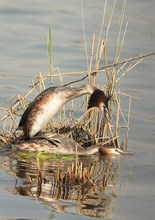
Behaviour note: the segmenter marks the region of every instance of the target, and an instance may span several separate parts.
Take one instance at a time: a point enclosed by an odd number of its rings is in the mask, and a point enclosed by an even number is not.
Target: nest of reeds
[[[119,147],[119,142],[113,141],[111,140],[116,140],[118,136],[118,131],[120,130],[119,121],[120,114],[122,113],[119,100],[118,99],[118,95],[114,93],[111,103],[115,108],[116,122],[116,126],[114,123],[111,107],[109,111],[105,110],[102,114],[98,109],[94,108],[87,111],[88,102],[88,98],[86,97],[83,102],[83,113],[78,119],[76,116],[76,112],[77,110],[74,105],[78,106],[75,101],[75,105],[73,101],[65,106],[58,114],[55,118],[50,121],[43,131],[44,133],[49,132],[64,134],[68,137],[74,140],[82,146],[87,147],[102,142],[106,142],[112,143],[117,147]],[[14,132],[18,126],[18,123],[21,116],[31,100],[40,92],[46,88],[45,85],[53,77],[54,71],[46,76],[42,76],[41,74],[37,77],[35,79],[31,88],[27,92],[24,97],[17,95],[11,99],[1,104],[0,109],[4,112],[0,119],[3,124],[0,139],[3,143],[10,143],[10,140],[15,140]],[[129,128],[125,119],[124,120],[126,124],[121,127],[125,128],[127,132]],[[107,90],[107,84],[104,88],[106,93],[112,93]],[[94,75],[92,77],[94,80]]]
[[[53,85],[55,77],[60,77],[62,85],[63,85],[64,76],[69,74],[74,75],[85,74],[85,76],[75,81],[67,83],[73,85],[81,80],[81,83],[87,79],[89,84],[96,86],[97,76],[101,76],[102,72],[103,77],[107,82],[101,89],[105,91],[106,96],[111,97],[109,104],[109,110],[105,109],[103,113],[102,113],[96,108],[87,109],[88,103],[88,95],[82,99],[82,103],[78,103],[75,101],[71,101],[64,106],[52,120],[48,123],[43,132],[51,132],[63,134],[79,143],[83,147],[87,147],[99,143],[113,145],[114,147],[123,148],[127,146],[131,106],[132,96],[123,93],[122,94],[118,85],[121,78],[141,61],[137,61],[130,64],[125,60],[122,65],[115,63],[111,65],[99,68],[99,64],[101,61],[101,55],[106,59],[105,54],[106,50],[103,40],[101,43],[99,56],[97,61],[98,65],[93,71],[90,63],[90,69],[81,73],[60,73],[58,67],[44,77],[41,73],[33,79],[29,90],[25,94],[24,96],[17,95],[11,98],[0,105],[1,116],[0,117],[0,121],[2,125],[2,131],[0,135],[0,141],[3,143],[10,143],[11,141],[16,139],[14,133],[18,126],[20,118],[30,102],[42,91],[48,87]],[[121,107],[121,96],[125,96],[128,101],[128,109],[124,114],[124,110]],[[124,67],[126,63],[127,69],[123,70]],[[84,110],[79,113],[82,108]],[[77,117],[80,113],[81,117]],[[123,137],[123,140],[119,137]]]
[[[88,103],[88,99],[87,97],[83,99],[83,103],[78,104],[72,101],[63,108],[58,114],[55,118],[50,121],[44,130],[44,132],[50,131],[55,132],[62,134],[66,134],[68,137],[72,138],[83,146],[85,147],[102,142],[102,143],[106,142],[112,144],[116,147],[120,147],[119,134],[121,130],[125,130],[126,136],[124,143],[127,142],[129,127],[130,112],[131,102],[132,97],[125,94],[121,94],[121,92],[116,90],[116,84],[119,80],[125,73],[118,77],[116,76],[122,67],[118,68],[114,64],[112,70],[103,69],[104,77],[107,77],[107,83],[102,88],[108,96],[112,96],[109,107],[109,111],[104,111],[103,115],[98,109],[93,109],[87,110]],[[17,95],[11,98],[0,105],[1,114],[0,121],[2,124],[2,131],[0,137],[0,141],[3,143],[8,143],[14,138],[14,132],[18,126],[18,123],[21,116],[31,100],[42,91],[46,88],[46,84],[53,84],[53,79],[57,76],[64,75],[66,74],[57,73],[58,69],[54,69],[53,71],[46,76],[44,76],[41,74],[33,79],[32,87],[26,92],[24,96]],[[121,103],[120,99],[121,95],[125,95],[129,100],[129,107],[127,116],[124,116],[123,111],[121,108]],[[102,72],[98,69],[94,70],[88,71],[87,72],[88,83],[95,85],[97,75],[97,71]],[[76,116],[76,111],[81,108],[78,106],[83,106],[83,111],[82,115],[78,118]],[[105,49],[102,45],[99,53],[104,53]],[[130,66],[130,69],[134,67],[135,63]],[[119,124],[120,119],[123,125]],[[76,73],[72,73],[73,75]]]
[[[104,90],[107,97],[111,97],[108,111],[106,111],[102,114],[96,109],[87,110],[88,102],[88,96],[84,97],[82,104],[77,103],[72,101],[61,109],[55,118],[50,121],[44,130],[44,132],[51,131],[66,135],[85,147],[102,142],[103,143],[109,144],[119,148],[127,146],[131,107],[131,102],[133,97],[122,92],[120,88],[122,78],[131,70],[141,62],[142,62],[143,58],[150,55],[154,55],[154,53],[146,54],[141,56],[129,58],[122,61],[120,59],[123,48],[125,36],[127,28],[127,22],[124,26],[124,20],[125,4],[123,4],[120,16],[120,20],[118,26],[118,36],[116,42],[116,50],[114,56],[113,63],[109,63],[107,53],[108,49],[107,45],[110,27],[114,14],[116,1],[114,3],[108,23],[106,20],[106,1],[105,3],[99,36],[97,40],[97,46],[95,43],[95,36],[93,33],[90,53],[90,57],[88,66],[88,70],[79,72],[65,73],[61,73],[58,68],[53,68],[51,53],[52,48],[51,35],[51,30],[49,27],[48,46],[50,69],[50,73],[46,75],[40,74],[32,80],[32,84],[23,97],[18,94],[6,101],[0,104],[0,118],[1,128],[0,141],[3,143],[8,143],[15,138],[14,133],[18,125],[19,119],[30,102],[42,91],[47,87],[55,85],[55,81],[60,85],[64,85],[65,77],[72,76],[77,77],[77,80],[67,83],[67,85],[75,85],[75,83],[82,83],[87,81],[87,83],[97,87],[97,82],[100,81],[100,85],[100,89]],[[128,109],[123,110],[121,104],[121,98],[124,97],[128,100]],[[83,111],[80,112],[81,115],[78,119],[79,112],[77,111],[83,107]],[[57,78],[61,79],[59,84]],[[103,85],[101,82],[107,82]],[[81,74],[82,78],[78,79]]]

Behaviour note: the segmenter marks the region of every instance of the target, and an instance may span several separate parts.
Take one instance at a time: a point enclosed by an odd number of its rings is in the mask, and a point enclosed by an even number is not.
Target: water
[[[1,0],[0,5],[0,57],[1,61],[0,70],[0,102],[4,101],[17,93],[23,94],[30,84],[32,77],[41,72],[45,74],[49,73],[49,68],[46,41],[49,23],[51,23],[52,29],[52,41],[53,45],[52,54],[54,67],[58,66],[61,71],[65,72],[86,70],[87,66],[83,40],[82,27],[81,10],[80,1],[71,0],[61,1],[42,1],[31,0],[19,1]],[[130,72],[123,80],[121,86],[122,90],[143,99],[140,101],[134,100],[132,106],[132,111],[140,115],[132,115],[130,126],[131,126],[128,149],[134,152],[134,155],[126,158],[120,157],[118,158],[108,159],[110,164],[113,160],[120,165],[119,176],[116,180],[116,184],[113,192],[111,188],[105,191],[105,194],[99,190],[97,196],[101,195],[101,202],[105,201],[109,204],[108,209],[103,210],[105,206],[101,206],[94,200],[98,204],[98,208],[93,206],[93,213],[102,213],[104,218],[119,219],[154,219],[155,215],[154,207],[155,199],[154,181],[155,153],[155,148],[154,144],[155,140],[155,98],[154,57],[144,59],[141,64]],[[21,168],[17,166],[17,160],[2,156],[2,165],[0,175],[0,218],[17,219],[49,219],[54,213],[54,219],[81,219],[81,214],[85,220],[90,218],[86,214],[87,212],[82,211],[80,204],[73,205],[72,201],[68,200],[62,200],[50,202],[44,201],[43,199],[36,202],[34,197],[28,196],[21,196],[19,192],[16,188],[16,178],[13,174],[18,174]],[[125,21],[129,21],[122,58],[131,57],[141,54],[151,52],[155,50],[155,32],[154,27],[155,21],[154,14],[155,4],[154,0],[143,1],[131,0],[126,3]],[[102,0],[96,1],[84,1],[84,14],[88,53],[89,55],[92,33],[94,32],[97,38],[99,31],[102,13],[101,9],[104,3]],[[118,15],[120,11],[121,1],[118,1],[109,36],[108,51],[109,62],[113,62],[113,56],[115,49]],[[109,16],[112,6],[113,1],[108,1],[107,14],[107,18]],[[20,187],[24,187],[23,178],[19,176],[17,181]],[[66,82],[75,79],[75,77],[66,78]],[[105,158],[97,159],[98,164],[100,160],[104,162]],[[28,171],[34,170],[30,165]],[[87,204],[86,209],[90,209]]]

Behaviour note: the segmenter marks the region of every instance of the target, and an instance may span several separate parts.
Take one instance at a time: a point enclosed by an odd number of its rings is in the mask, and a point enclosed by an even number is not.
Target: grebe
[[[37,139],[37,135],[34,139],[24,139],[14,143],[10,145],[9,143],[8,148],[10,150],[20,151],[37,152],[41,152],[58,154],[69,155],[75,155],[73,154],[82,155],[92,155],[98,153],[102,155],[107,155],[111,156],[120,155],[132,155],[134,154],[129,152],[113,147],[115,146],[108,146],[100,144],[98,145],[93,145],[89,147],[83,148],[79,143],[63,134],[58,134],[60,133],[51,134],[50,132],[39,136]],[[56,140],[60,140],[60,142],[57,142],[57,146],[53,141],[53,139]],[[0,151],[4,149],[0,149],[0,150]],[[52,139],[51,137],[52,134]]]
[[[118,148],[112,146],[108,146],[100,145],[98,151],[99,149],[99,153],[103,155],[134,155],[132,153],[125,151],[122,150]]]
[[[62,87],[51,87],[45,90],[38,95],[29,105],[23,114],[21,119],[17,130],[22,130],[23,132],[23,136],[28,139],[32,138],[45,127],[50,120],[66,102],[77,97],[87,94],[91,94],[89,102],[88,108],[95,107],[102,109],[105,104],[106,106],[106,104],[108,100],[104,92],[100,90],[95,87],[88,84],[85,84],[78,88]]]
[[[47,133],[45,134],[44,134],[38,138],[36,138],[36,137],[31,139],[27,139],[19,140],[19,143],[15,143],[11,144],[11,150],[19,151],[38,152],[52,153],[56,154],[71,155],[75,154],[82,155],[91,155],[95,154],[99,152],[99,147],[96,145],[86,148],[83,147],[78,143],[65,135],[57,133],[58,134],[52,134],[52,139],[50,138],[51,134],[52,133]],[[60,140],[56,145],[53,139],[56,140]],[[10,149],[10,144],[9,147]]]

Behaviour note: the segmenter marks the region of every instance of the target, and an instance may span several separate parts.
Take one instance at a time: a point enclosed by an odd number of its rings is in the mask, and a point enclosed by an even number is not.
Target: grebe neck
[[[65,97],[67,101],[81,96],[87,94],[92,94],[95,90],[97,88],[88,84],[85,84],[83,85],[78,88],[71,88],[66,91],[65,94],[63,94]]]
[[[97,88],[89,84],[85,84],[81,86],[80,89],[82,89],[84,93],[85,94],[90,93],[88,94],[92,94]]]

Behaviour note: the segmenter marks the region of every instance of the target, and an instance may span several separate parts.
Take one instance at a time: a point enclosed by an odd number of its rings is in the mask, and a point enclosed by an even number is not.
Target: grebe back
[[[50,120],[66,102],[77,97],[87,94],[92,94],[92,99],[90,96],[89,104],[88,108],[97,106],[95,107],[101,108],[103,107],[105,102],[106,102],[106,97],[103,91],[100,90],[95,87],[88,84],[85,84],[78,88],[62,87],[51,87],[45,90],[38,95],[29,105],[23,114],[21,119],[19,123],[18,130],[22,130],[25,138],[31,138],[33,137],[45,127]],[[96,98],[96,103],[95,100],[95,96]]]
[[[57,133],[54,134],[50,133],[46,133],[44,137],[44,135],[42,136],[39,135],[40,138],[39,139],[37,135],[36,137],[32,139],[28,139],[20,140],[20,142],[19,143],[15,143],[11,145],[12,150],[16,150],[34,152],[42,152],[59,154],[68,155],[72,154],[85,155],[90,155],[98,153],[99,148],[98,147],[98,146],[93,145],[93,146],[86,148],[83,147],[78,143],[65,135]],[[53,143],[53,139],[60,140],[60,141],[57,145]],[[52,134],[52,139],[50,139],[50,137]]]

